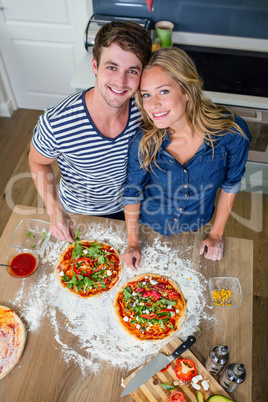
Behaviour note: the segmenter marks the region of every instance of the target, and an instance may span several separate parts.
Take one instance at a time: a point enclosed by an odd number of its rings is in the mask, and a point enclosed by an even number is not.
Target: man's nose
[[[124,72],[119,72],[117,78],[117,83],[122,86],[125,86],[127,82],[127,74]]]

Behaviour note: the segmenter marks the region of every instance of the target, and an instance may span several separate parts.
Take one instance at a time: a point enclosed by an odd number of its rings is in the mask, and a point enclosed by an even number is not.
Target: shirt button
[[[180,211],[182,211],[182,208],[179,208]]]
[[[187,188],[189,186],[185,185],[184,184],[184,188]]]
[[[174,221],[177,221],[179,219],[175,218],[174,217]]]
[[[185,197],[187,197],[187,194],[185,194]]]
[[[184,172],[187,173],[187,170],[185,169],[184,168]]]

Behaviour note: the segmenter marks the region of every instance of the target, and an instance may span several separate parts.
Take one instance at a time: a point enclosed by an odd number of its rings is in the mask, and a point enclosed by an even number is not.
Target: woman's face
[[[176,127],[183,127],[187,122],[185,112],[188,99],[188,95],[182,93],[181,89],[178,83],[174,81],[164,69],[157,66],[152,66],[149,70],[145,70],[142,75],[140,86],[140,92],[141,92],[143,108],[152,120],[157,128],[172,128],[176,130]]]

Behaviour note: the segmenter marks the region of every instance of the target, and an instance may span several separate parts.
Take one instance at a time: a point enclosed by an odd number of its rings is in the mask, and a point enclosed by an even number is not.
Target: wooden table
[[[120,379],[128,374],[114,367],[107,369],[104,362],[102,371],[96,375],[89,373],[85,380],[81,375],[80,369],[73,364],[68,366],[61,358],[59,349],[52,346],[55,342],[54,334],[48,323],[45,333],[38,331],[29,333],[25,350],[21,361],[4,379],[0,380],[0,399],[6,402],[27,401],[43,401],[47,402],[60,401],[118,402],[120,400],[129,402],[134,400],[130,395],[120,399],[122,391]],[[221,263],[206,260],[198,253],[200,242],[204,236],[198,233],[186,233],[170,237],[169,243],[178,249],[180,258],[183,258],[184,250],[188,250],[187,258],[189,259],[189,248],[192,252],[190,257],[197,268],[207,278],[218,276],[231,276],[239,278],[241,284],[243,296],[243,303],[241,307],[235,308],[213,308],[213,312],[221,325],[216,324],[202,332],[196,343],[191,349],[203,365],[211,347],[217,344],[227,344],[231,353],[231,361],[244,363],[247,373],[247,379],[232,395],[236,402],[252,401],[252,334],[253,312],[253,241],[236,238],[225,238],[225,255]],[[0,240],[1,262],[5,262],[14,251],[10,246],[10,240],[15,229],[21,219],[34,218],[49,221],[44,209],[37,210],[33,208],[17,206],[13,212]],[[20,289],[22,280],[12,278],[2,268],[0,280],[0,304],[10,306],[20,315],[20,308],[11,302],[12,298]],[[88,224],[94,221],[107,226],[107,220],[95,217],[74,215],[73,219],[78,223]],[[147,229],[141,236],[141,242],[150,243],[155,238],[155,233]],[[109,226],[115,226],[122,225],[122,230],[126,230],[123,222],[109,219]]]

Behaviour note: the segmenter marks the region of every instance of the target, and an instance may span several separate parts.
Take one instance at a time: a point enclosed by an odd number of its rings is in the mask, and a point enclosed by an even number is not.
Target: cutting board
[[[187,402],[197,402],[196,396],[197,390],[192,387],[192,382],[184,383],[177,378],[174,371],[175,363],[176,360],[174,360],[168,370],[162,373],[160,372],[131,394],[135,401],[140,402],[169,402],[169,397],[173,391],[167,391],[159,384],[163,383],[174,386],[174,380],[180,383],[175,386],[177,390],[182,391],[187,399]],[[203,394],[205,402],[208,397],[215,394],[224,396],[231,399],[231,398],[224,390],[213,376],[209,374],[205,368],[189,349],[180,356],[180,358],[187,358],[191,360],[195,363],[198,373],[202,375],[203,379],[197,383],[201,386],[200,392]],[[176,337],[163,347],[156,355],[160,352],[166,355],[172,354],[177,347],[183,342],[180,339]],[[125,387],[136,374],[148,362],[146,362],[123,381]],[[205,391],[200,382],[204,380],[207,380],[209,385],[209,390]],[[157,385],[154,385],[153,382],[156,378],[158,381]]]

